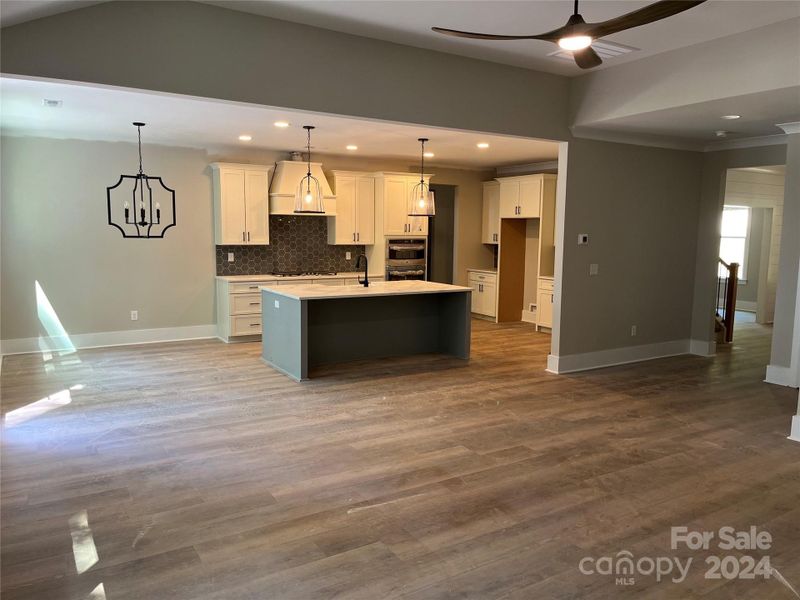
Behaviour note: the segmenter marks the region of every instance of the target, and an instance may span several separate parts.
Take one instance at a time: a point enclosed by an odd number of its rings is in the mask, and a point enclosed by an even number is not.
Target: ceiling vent
[[[43,106],[47,107],[56,108],[60,107],[62,106],[62,102],[61,100],[49,99],[43,99]]]
[[[604,60],[610,59],[633,52],[639,51],[639,48],[632,47],[601,40],[593,41],[591,46],[600,57]],[[559,49],[546,55],[548,56],[574,61],[573,56],[571,51]]]

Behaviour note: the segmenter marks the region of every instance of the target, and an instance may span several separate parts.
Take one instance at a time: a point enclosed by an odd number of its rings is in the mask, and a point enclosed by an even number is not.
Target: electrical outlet
[[[278,309],[280,306],[279,300],[274,300],[274,308]]]
[[[351,253],[350,251],[346,251],[345,254],[345,259],[347,260],[351,260]]]
[[[228,252],[227,254],[227,258],[228,262],[234,262],[234,252]]]
[[[589,234],[587,233],[580,233],[582,234],[578,234],[578,245],[588,245],[589,241]]]
[[[130,312],[130,317],[131,321],[137,321],[138,319],[138,310],[133,310],[131,311]]]
[[[631,328],[631,334],[630,332],[631,337],[635,337],[637,334],[637,327],[636,325],[632,325]]]
[[[589,267],[589,275],[591,276],[595,276],[599,274],[599,265],[595,263],[591,263]]]

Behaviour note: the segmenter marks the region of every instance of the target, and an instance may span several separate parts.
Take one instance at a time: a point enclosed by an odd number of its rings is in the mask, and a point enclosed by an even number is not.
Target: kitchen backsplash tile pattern
[[[270,217],[270,246],[216,246],[216,275],[251,275],[293,271],[342,272],[354,271],[357,257],[364,252],[364,245],[327,245],[327,217],[302,217],[274,215]],[[228,262],[228,252],[234,252],[234,262]],[[351,254],[351,260],[346,260],[345,255],[348,250]]]

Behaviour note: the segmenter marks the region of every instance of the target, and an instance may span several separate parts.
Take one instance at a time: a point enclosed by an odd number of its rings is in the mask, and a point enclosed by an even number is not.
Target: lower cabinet
[[[538,278],[537,297],[536,326],[537,330],[542,327],[552,328],[553,318],[553,280],[549,278]]]
[[[497,313],[496,308],[496,283],[497,277],[496,273],[487,271],[478,271],[468,270],[468,279],[469,285],[472,289],[471,312],[480,315],[491,317],[495,317]]]

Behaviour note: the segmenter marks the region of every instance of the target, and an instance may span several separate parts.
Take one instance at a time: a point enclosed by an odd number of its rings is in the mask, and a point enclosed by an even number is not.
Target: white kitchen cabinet
[[[268,188],[270,167],[255,165],[245,165],[225,163],[212,163],[212,170],[214,193],[215,227],[215,241],[217,245],[269,245],[269,211]]]
[[[556,175],[547,174],[530,175],[499,178],[500,195],[499,204],[500,218],[516,218],[520,219],[539,218],[542,213],[542,203],[545,199],[545,196],[555,198],[555,187]]]
[[[383,227],[385,236],[408,236],[413,235],[428,236],[428,217],[412,217],[408,215],[412,190],[419,181],[419,175],[391,174],[385,174],[380,178],[379,187],[379,199],[382,203],[383,211]],[[425,182],[429,184],[429,177],[425,177]]]
[[[537,330],[542,327],[552,328],[553,318],[553,280],[550,278],[539,278],[538,283],[537,297],[536,328]]]
[[[349,172],[334,171],[336,195],[337,200],[336,209],[336,216],[328,218],[328,244],[357,244],[370,245],[375,243],[375,180],[373,175]]]
[[[497,289],[496,285],[497,277],[496,273],[488,271],[468,270],[468,281],[469,285],[472,289],[471,312],[488,317],[495,317],[497,313],[496,308],[496,293]]]
[[[500,206],[500,185],[497,181],[483,182],[483,206],[482,229],[482,242],[485,244],[499,244]]]

